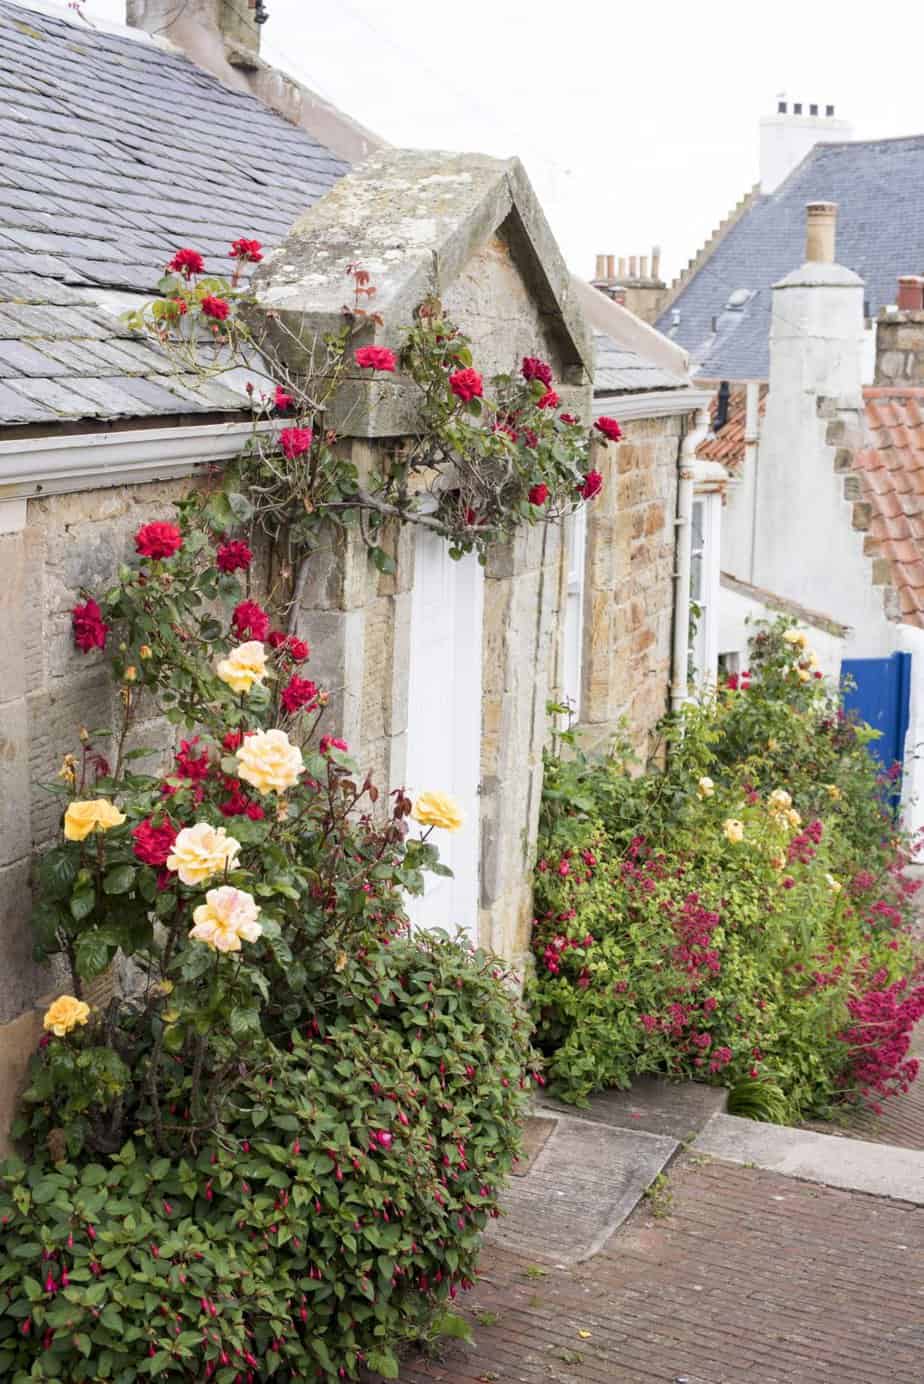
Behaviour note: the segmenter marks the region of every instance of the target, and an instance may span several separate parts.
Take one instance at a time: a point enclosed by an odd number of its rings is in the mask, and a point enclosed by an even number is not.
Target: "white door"
[[[714,686],[717,674],[719,629],[721,495],[717,493],[707,493],[694,497],[691,519],[691,595],[696,623],[691,652],[696,685],[701,688]]]
[[[583,641],[587,505],[581,505],[566,522],[566,557],[568,568],[564,644],[564,697],[571,707],[575,721],[580,720],[582,693],[583,658]]]
[[[483,570],[474,554],[454,562],[449,556],[446,541],[422,529],[417,535],[411,619],[408,725],[407,788],[413,797],[426,790],[447,792],[461,804],[466,816],[462,829],[455,833],[435,829],[429,840],[439,848],[441,861],[453,870],[453,878],[428,876],[425,895],[408,900],[408,912],[415,927],[439,927],[452,933],[461,926],[475,942],[478,935],[480,825],[479,790],[481,745]]]

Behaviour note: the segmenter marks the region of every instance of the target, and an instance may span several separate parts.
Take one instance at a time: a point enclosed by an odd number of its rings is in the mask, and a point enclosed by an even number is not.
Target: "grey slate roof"
[[[654,362],[650,362],[633,350],[625,348],[603,333],[594,331],[595,359],[594,394],[619,394],[686,387],[690,384],[688,377],[670,372]]]
[[[771,286],[804,261],[805,204],[820,199],[839,203],[836,260],[864,278],[870,314],[895,301],[897,275],[924,271],[924,135],[897,139],[817,145],[774,193],[758,197],[658,321],[658,328],[692,353],[692,373],[709,379],[767,379]],[[729,295],[742,288],[752,295],[742,308],[728,308]],[[672,328],[674,315],[679,313],[679,326]]]
[[[241,409],[242,397],[217,383],[203,385],[173,374],[168,359],[93,301],[111,289],[150,294],[174,250],[188,244],[203,253],[209,273],[229,273],[228,243],[240,234],[259,239],[269,248],[280,241],[293,221],[347,171],[348,166],[251,96],[231,91],[185,58],[148,40],[117,36],[0,0],[0,423],[35,423]]]

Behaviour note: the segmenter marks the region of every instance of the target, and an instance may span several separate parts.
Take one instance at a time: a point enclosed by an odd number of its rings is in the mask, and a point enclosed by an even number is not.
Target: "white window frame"
[[[695,685],[702,689],[715,686],[717,676],[719,631],[721,505],[723,496],[717,491],[695,491],[691,519],[691,598],[701,609],[691,650]],[[695,596],[693,588],[693,576],[694,564],[697,556],[700,560],[700,596]],[[694,517],[699,508],[702,520],[700,525],[701,543],[697,545]]]
[[[566,520],[565,533],[567,576],[564,639],[563,695],[573,710],[574,719],[579,721],[582,707],[583,673],[583,647],[587,522],[587,505],[582,505]]]

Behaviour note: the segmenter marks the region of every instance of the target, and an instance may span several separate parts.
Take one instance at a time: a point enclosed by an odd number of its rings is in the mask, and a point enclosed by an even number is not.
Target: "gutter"
[[[0,501],[40,497],[102,487],[151,482],[191,474],[204,465],[223,462],[238,455],[254,432],[254,423],[236,422],[27,439],[0,440]],[[270,422],[256,425],[259,432],[271,428]]]
[[[689,679],[688,670],[692,532],[691,523],[697,463],[695,452],[709,431],[709,411],[703,407],[697,410],[692,427],[687,430],[681,442],[678,460],[678,484],[676,530],[676,558],[674,594],[672,665],[671,686],[671,711],[677,713],[689,699]]]
[[[654,418],[696,412],[709,407],[714,391],[683,387],[674,389],[650,390],[627,394],[596,394],[593,401],[593,414],[595,418],[613,413],[620,422]]]

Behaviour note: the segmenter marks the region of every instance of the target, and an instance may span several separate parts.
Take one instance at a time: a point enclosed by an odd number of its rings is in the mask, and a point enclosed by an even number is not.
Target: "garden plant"
[[[896,824],[893,805],[896,770],[881,772],[869,750],[875,732],[845,715],[841,693],[822,677],[804,632],[782,619],[759,626],[751,645],[751,668],[665,722],[660,763],[640,773],[627,746],[619,743],[605,760],[588,758],[568,731],[548,759],[536,880],[535,963],[530,1000],[554,1091],[577,1104],[604,1086],[627,1086],[640,1072],[699,1079],[732,1087],[731,1110],[780,1123],[829,1112],[838,1102],[862,1102],[878,1110],[885,1098],[907,1089],[918,1068],[908,1049],[913,1025],[924,1013],[924,977],[913,925],[916,883],[906,871],[913,845]]]

